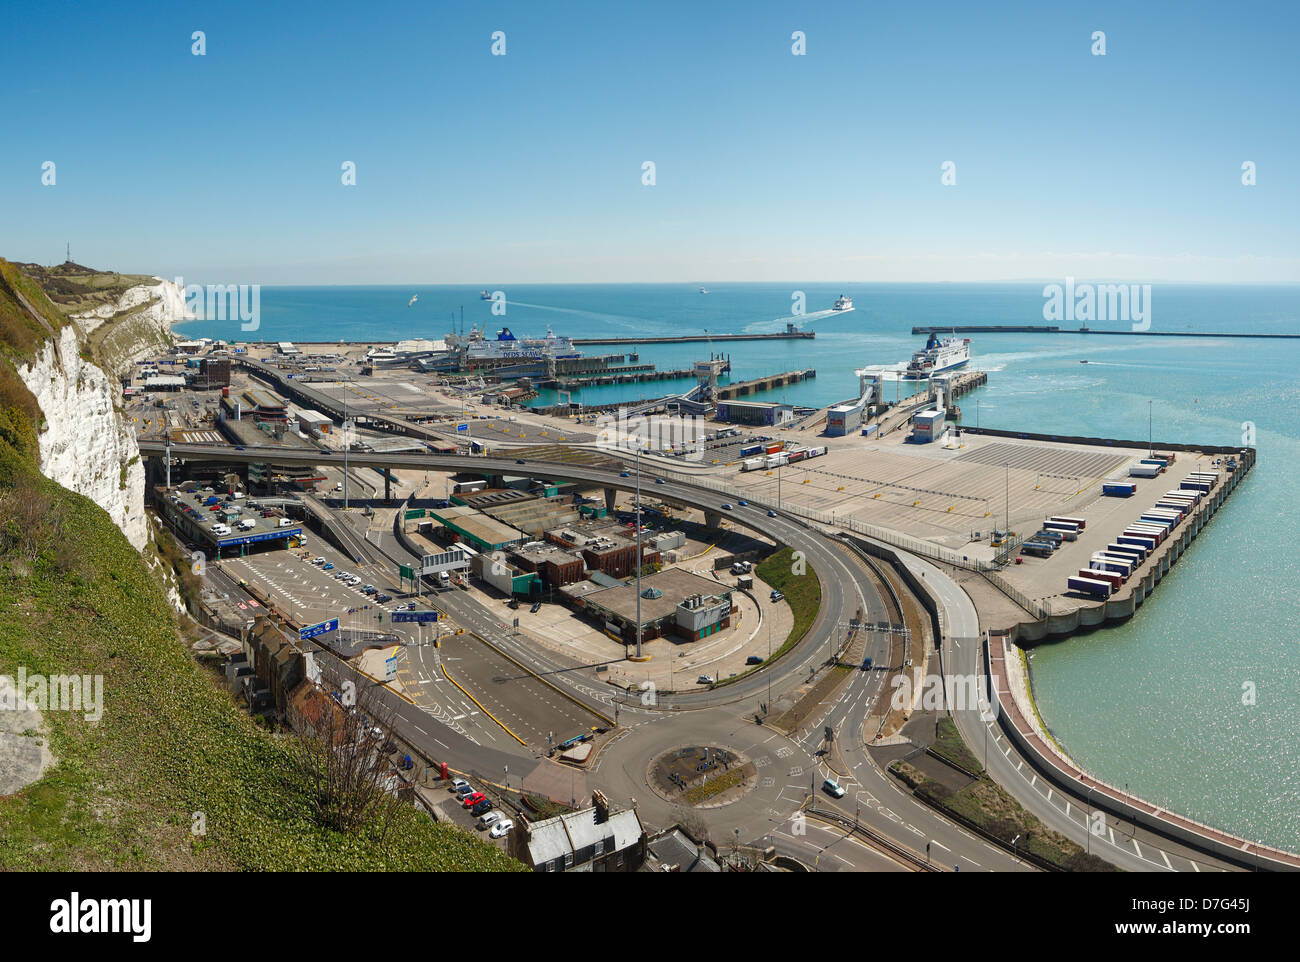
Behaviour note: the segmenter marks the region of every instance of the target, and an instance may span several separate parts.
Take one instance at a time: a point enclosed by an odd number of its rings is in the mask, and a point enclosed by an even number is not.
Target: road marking
[[[1172,872],[1173,867],[1169,860],[1167,855],[1164,850],[1160,850],[1161,856],[1167,868],[1169,868]]]

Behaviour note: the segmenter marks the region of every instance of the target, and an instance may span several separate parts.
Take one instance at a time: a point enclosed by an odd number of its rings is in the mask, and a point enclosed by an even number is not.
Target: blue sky
[[[61,261],[66,241],[79,263],[211,283],[457,283],[776,280],[953,281],[1089,277],[1153,281],[1300,282],[1300,68],[1293,49],[1300,13],[1296,4],[1091,4],[823,3],[437,3],[260,4],[41,3],[6,12],[12,30],[0,40],[0,77],[9,96],[0,171],[0,256],[49,263]],[[1106,31],[1106,57],[1091,55],[1093,30]],[[206,31],[206,56],[191,55],[192,31]],[[506,56],[491,56],[492,31],[506,32]],[[342,162],[356,163],[356,187],[340,184]],[[793,31],[807,34],[807,55],[791,55]],[[1242,186],[1242,162],[1257,164],[1257,185]],[[656,186],[641,185],[642,162],[656,163]],[[42,162],[56,162],[56,185],[41,185]],[[940,184],[943,162],[956,164],[956,186]]]

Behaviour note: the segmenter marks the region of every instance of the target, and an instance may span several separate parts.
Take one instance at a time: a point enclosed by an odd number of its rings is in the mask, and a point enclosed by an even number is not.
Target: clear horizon
[[[1015,4],[975,11],[956,3],[870,10],[845,2],[807,11],[772,2],[702,6],[671,0],[648,12],[578,0],[557,11],[522,2],[430,8],[410,2],[364,12],[337,2],[268,8],[242,0],[193,10],[127,3],[19,8],[10,15],[16,42],[0,67],[21,117],[21,136],[0,159],[0,256],[61,264],[67,242],[78,264],[196,281],[274,286],[466,284],[453,278],[507,276],[511,283],[755,283],[786,275],[806,283],[1051,283],[1065,277],[1146,283],[1300,284],[1300,182],[1292,175],[1300,134],[1285,118],[1300,115],[1300,64],[1290,47],[1300,11],[1282,2],[1254,5],[1248,18],[1210,3],[1094,4],[1085,12]],[[355,164],[355,185],[344,185],[344,164]],[[492,54],[497,31],[504,33],[504,57]],[[68,54],[112,50],[112,58]]]

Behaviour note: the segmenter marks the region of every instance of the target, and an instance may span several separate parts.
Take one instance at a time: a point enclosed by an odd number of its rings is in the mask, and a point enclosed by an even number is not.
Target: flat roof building
[[[688,640],[698,640],[730,626],[731,588],[681,569],[667,569],[642,578],[642,592],[640,598],[640,621],[643,639],[672,635]],[[567,590],[563,593],[572,603],[626,643],[636,641],[638,590],[634,582],[597,590]]]
[[[438,521],[458,539],[463,539],[478,551],[488,552],[509,547],[527,540],[523,532],[486,515],[470,507],[462,505],[448,508],[429,508],[428,515]]]

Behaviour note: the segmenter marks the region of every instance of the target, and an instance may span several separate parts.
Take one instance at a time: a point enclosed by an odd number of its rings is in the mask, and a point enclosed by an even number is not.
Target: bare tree
[[[321,824],[345,833],[367,825],[374,841],[382,845],[397,809],[402,803],[398,793],[402,783],[384,747],[391,745],[394,715],[369,688],[351,706],[333,697],[316,685],[300,698],[293,714],[300,737],[294,754],[297,767],[311,790],[315,815]]]

